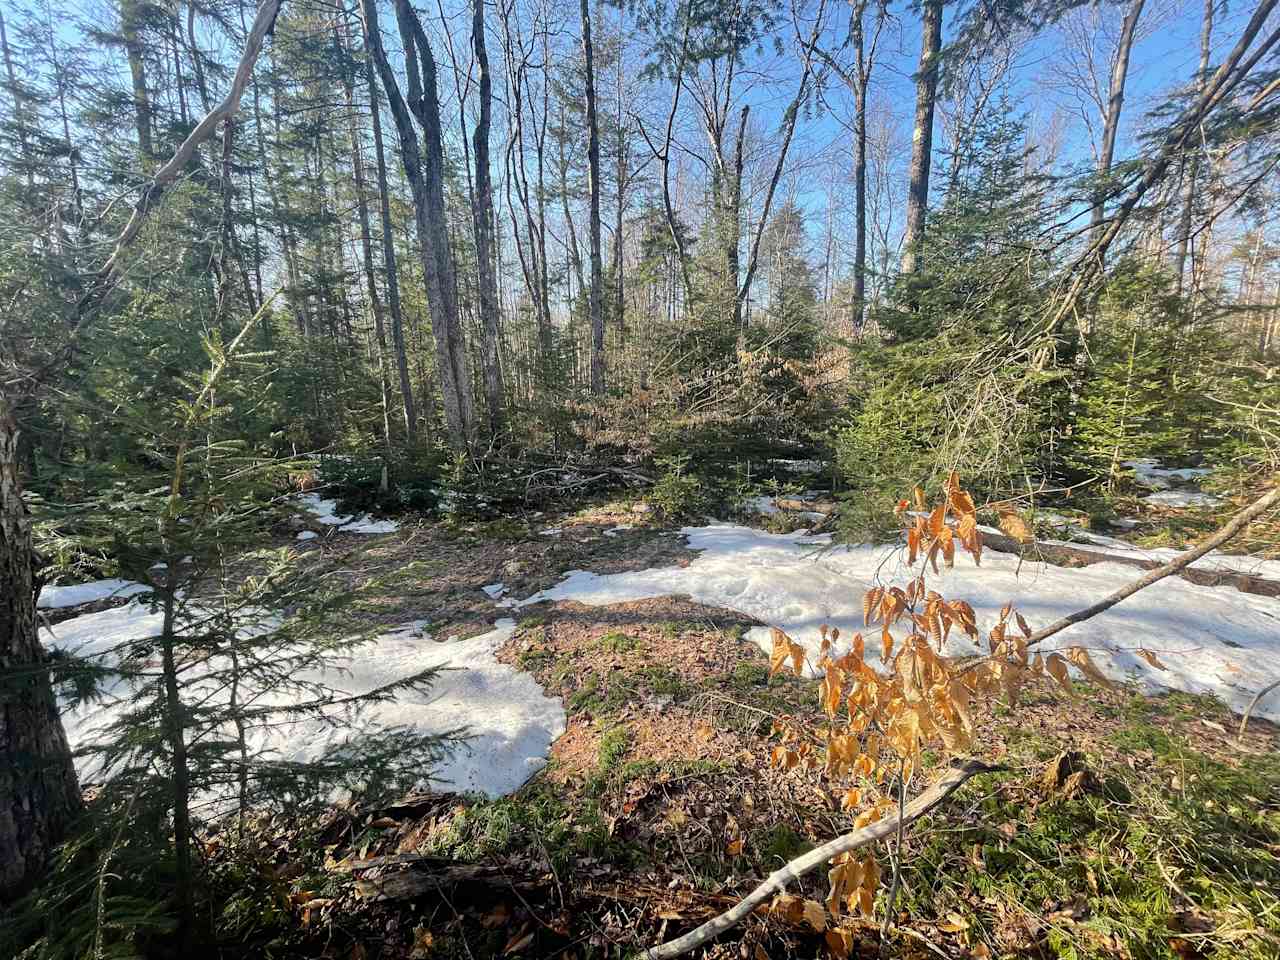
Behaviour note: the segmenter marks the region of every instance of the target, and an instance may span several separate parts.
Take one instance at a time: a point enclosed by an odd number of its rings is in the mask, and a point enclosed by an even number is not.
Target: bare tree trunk
[[[0,11],[0,50],[3,54],[3,58],[14,107],[14,122],[18,137],[28,190],[34,189],[34,169],[28,130],[26,110],[21,91],[17,79],[8,40],[6,27],[2,11]]]
[[[500,356],[501,331],[495,260],[492,187],[490,156],[490,135],[492,100],[492,83],[485,39],[484,0],[473,0],[472,38],[478,73],[479,112],[473,136],[475,163],[475,186],[473,204],[473,218],[476,248],[482,342],[482,364],[491,436],[497,436],[502,430],[505,395]]]
[[[383,419],[384,446],[390,451],[391,445],[390,408],[390,393],[387,370],[385,325],[382,305],[378,291],[372,251],[372,239],[363,153],[355,105],[353,76],[344,70],[342,78],[350,126],[350,146],[360,231],[361,257],[370,309],[374,321],[379,382]],[[350,36],[345,18],[342,25],[346,43],[339,34],[336,22],[333,27],[335,47],[339,50],[350,46]]]
[[[380,206],[381,238],[388,301],[391,317],[391,332],[401,394],[403,418],[408,442],[412,445],[417,442],[417,415],[405,344],[403,314],[399,290],[397,260],[394,242],[380,113],[380,102],[375,71],[369,70],[369,92]]]
[[[154,157],[152,137],[152,110],[148,92],[142,42],[139,36],[139,29],[142,12],[140,0],[121,0],[120,5],[121,30],[131,77],[136,129],[139,149],[144,169],[149,170]]]
[[[591,338],[590,378],[591,392],[596,395],[603,394],[605,387],[603,288],[603,273],[601,248],[600,161],[593,46],[592,42],[589,0],[580,0],[580,6],[585,74],[585,105],[588,134],[588,172],[590,203],[589,226],[590,268],[589,307]]]
[[[869,80],[870,66],[865,49],[864,18],[867,0],[857,0],[853,14],[852,31],[856,60],[854,174],[855,188],[855,219],[852,324],[854,332],[861,331],[865,309],[867,232],[866,225],[867,153],[867,89]]]
[[[616,93],[615,118],[617,137],[615,216],[613,258],[613,294],[615,305],[615,322],[621,344],[621,338],[625,330],[625,311],[624,307],[625,287],[623,267],[624,212],[627,177],[627,145],[623,120],[624,101],[623,96],[623,64],[622,29],[619,25],[619,49],[616,70]]]
[[[436,348],[437,370],[451,444],[458,449],[467,449],[474,435],[474,419],[464,345],[458,314],[455,271],[449,239],[443,192],[443,152],[434,58],[415,12],[406,0],[396,0],[395,9],[407,66],[408,101],[402,95],[382,45],[375,0],[361,0],[367,45],[386,91],[400,141],[402,162],[412,192],[422,258],[426,290]],[[412,122],[416,118],[425,138],[425,154]]]
[[[1124,93],[1130,56],[1136,32],[1137,23],[1146,0],[1132,0],[1123,20],[1121,33],[1113,59],[1108,89],[1108,100],[1104,118],[1104,126],[1096,173],[1098,181],[1091,211],[1091,235],[1096,239],[1099,234],[1105,213],[1105,204],[1107,193],[1106,181],[1109,176],[1113,162],[1115,146],[1124,99]]]
[[[932,158],[933,123],[938,84],[943,8],[942,0],[924,0],[922,11],[922,32],[921,51],[916,81],[916,102],[906,222],[900,271],[907,276],[914,273],[918,266],[924,238]]]
[[[1187,162],[1174,265],[1176,289],[1180,295],[1183,291],[1191,235],[1191,223],[1194,211],[1196,190],[1200,161],[1200,155],[1198,147]],[[1200,42],[1200,58],[1197,77],[1197,92],[1202,93],[1208,78],[1208,69],[1211,45],[1215,0],[1205,0],[1204,4]]]

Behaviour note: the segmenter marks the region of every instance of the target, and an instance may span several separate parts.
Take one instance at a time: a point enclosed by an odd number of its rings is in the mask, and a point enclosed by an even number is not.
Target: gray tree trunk
[[[1104,216],[1107,191],[1106,180],[1111,170],[1122,109],[1129,62],[1137,25],[1145,0],[1132,0],[1123,20],[1121,33],[1113,59],[1108,89],[1108,99],[1096,173],[1098,182],[1091,210],[1091,239],[1099,237]]]
[[[604,319],[603,304],[603,274],[601,249],[600,158],[595,86],[594,55],[591,33],[589,0],[580,0],[585,77],[585,104],[588,133],[588,172],[590,201],[589,231],[590,266],[589,309],[591,336],[590,382],[592,394],[602,395],[605,388]]]
[[[1187,162],[1178,232],[1174,269],[1177,293],[1183,293],[1187,261],[1190,245],[1191,225],[1195,204],[1195,196],[1200,163],[1198,147]],[[1200,58],[1197,77],[1197,90],[1201,93],[1208,78],[1208,68],[1210,53],[1215,0],[1205,0],[1204,4],[1200,42]]]
[[[380,102],[375,71],[369,70],[369,93],[380,205],[381,241],[393,346],[401,394],[403,418],[408,442],[413,445],[417,439],[417,417],[413,386],[410,378],[404,333],[403,313],[399,290],[397,262],[390,209],[388,182],[380,113]]]
[[[921,52],[916,80],[916,102],[906,221],[900,272],[906,275],[914,273],[919,264],[921,246],[924,240],[932,156],[933,123],[937,93],[943,10],[942,0],[925,0],[922,13],[922,33]]]
[[[148,92],[143,51],[144,47],[138,33],[142,14],[141,4],[136,0],[121,0],[120,7],[121,30],[131,77],[132,90],[138,146],[144,168],[149,170],[154,157],[152,134],[152,110]]]
[[[492,83],[485,39],[484,0],[473,0],[472,39],[478,74],[479,112],[473,136],[475,171],[475,186],[473,204],[473,219],[476,248],[482,344],[482,365],[491,436],[497,436],[503,428],[505,393],[500,355],[501,327],[495,260],[494,220],[490,154],[490,135],[492,100]]]
[[[437,370],[450,442],[456,449],[467,449],[474,435],[474,414],[456,296],[456,277],[449,239],[443,192],[443,151],[434,59],[415,12],[406,0],[395,0],[395,10],[405,57],[409,98],[403,97],[383,48],[375,0],[361,0],[366,42],[387,94],[400,141],[402,163],[411,189],[436,352]],[[422,129],[426,147],[424,152],[413,124],[415,118]]]
[[[352,166],[356,192],[362,262],[370,311],[374,320],[379,384],[383,418],[384,445],[389,452],[392,444],[391,434],[390,393],[387,370],[387,350],[383,309],[378,290],[372,250],[372,236],[363,153],[354,95],[354,81],[350,74],[343,72],[343,84],[350,124],[349,128]],[[350,36],[344,19],[345,45],[339,35],[336,21],[333,28],[335,47],[350,46]]]

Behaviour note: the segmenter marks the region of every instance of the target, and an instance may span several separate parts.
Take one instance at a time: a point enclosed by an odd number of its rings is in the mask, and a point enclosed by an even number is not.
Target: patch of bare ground
[[[423,522],[403,525],[399,532],[377,537],[331,530],[314,539],[297,543],[316,565],[346,579],[353,589],[366,588],[370,599],[361,602],[369,616],[388,622],[426,620],[437,634],[465,637],[489,630],[495,617],[507,615],[482,588],[502,583],[506,596],[524,597],[556,584],[568,570],[581,569],[613,573],[689,562],[693,555],[678,534],[641,525],[634,514],[595,510],[583,516],[550,520],[544,517],[525,522],[504,519],[488,523]],[[613,531],[626,516],[634,526],[627,531]]]

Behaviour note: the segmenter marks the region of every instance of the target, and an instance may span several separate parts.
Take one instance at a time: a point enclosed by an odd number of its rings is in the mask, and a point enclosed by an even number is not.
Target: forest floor
[[[514,794],[500,798],[425,793],[387,809],[337,813],[323,825],[275,819],[221,855],[260,865],[259,877],[240,896],[274,898],[284,910],[256,933],[277,950],[340,957],[623,957],[686,931],[730,906],[783,862],[847,829],[848,819],[817,773],[772,767],[772,721],[781,715],[820,722],[814,681],[769,676],[768,659],[747,634],[761,622],[740,612],[671,595],[591,606],[568,598],[514,607],[500,597],[533,597],[575,569],[604,575],[694,563],[685,539],[620,502],[551,521],[544,517],[466,525],[424,524],[378,539],[340,533],[312,540],[306,549],[329,551],[356,579],[377,578],[386,586],[373,605],[380,619],[430,619],[433,633],[461,637],[488,631],[496,616],[517,619],[497,658],[529,674],[564,706],[565,726],[543,770]],[[1006,769],[973,779],[950,803],[907,832],[902,886],[883,957],[1275,957],[1280,954],[1280,728],[1255,718],[1241,741],[1236,716],[1214,697],[1079,685],[1077,698],[1033,688],[1017,707],[997,706],[980,724],[981,757]],[[755,915],[701,955],[754,958],[881,955],[880,919],[826,916],[817,922],[795,912]],[[791,893],[821,903],[827,894],[820,871]]]
[[[334,811],[323,824],[280,816],[256,824],[245,836],[214,835],[206,846],[214,876],[228,877],[222,930],[242,950],[341,958],[623,957],[684,932],[727,908],[786,860],[848,829],[848,819],[818,773],[772,767],[773,720],[784,715],[821,726],[815,681],[769,675],[768,659],[752,636],[763,620],[723,606],[667,594],[588,605],[555,588],[574,569],[599,586],[619,574],[705,577],[689,538],[621,501],[558,517],[534,515],[482,523],[407,522],[389,536],[326,530],[297,544],[360,584],[379,584],[361,603],[377,622],[423,622],[432,636],[449,641],[482,635],[507,616],[515,621],[496,658],[531,678],[563,708],[564,725],[541,772],[505,798],[427,792],[382,809]],[[702,952],[707,957],[1167,957],[1280,957],[1280,729],[1260,718],[1237,740],[1238,717],[1213,696],[1152,692],[1129,682],[1111,690],[1079,683],[1076,698],[1032,687],[1017,706],[997,705],[980,720],[980,757],[1005,769],[975,778],[949,803],[907,832],[896,916],[881,951],[882,894],[875,919],[797,911],[757,914]],[[1271,603],[1224,586],[1193,588],[1228,603]],[[790,892],[819,904],[827,895],[821,870]],[[691,592],[727,590],[714,570]],[[796,524],[775,516],[762,520],[778,531]],[[281,545],[297,540],[296,530],[280,530]],[[887,875],[889,849],[878,851]]]

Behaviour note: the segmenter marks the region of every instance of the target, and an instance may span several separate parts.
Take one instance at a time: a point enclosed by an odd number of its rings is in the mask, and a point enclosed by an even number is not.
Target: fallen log
[[[1105,562],[1117,563],[1145,570],[1153,570],[1165,565],[1164,561],[1142,558],[1127,554],[1115,554],[1063,544],[1040,541],[1022,542],[1012,537],[983,532],[984,547],[1060,566],[1076,567]],[[1280,581],[1231,570],[1186,566],[1177,571],[1177,575],[1190,582],[1204,586],[1232,586],[1241,592],[1268,597],[1280,596]]]
[[[357,897],[369,901],[409,900],[434,892],[469,884],[527,890],[537,888],[551,882],[547,876],[509,869],[502,864],[467,863],[418,855],[392,855],[336,864],[333,872],[362,874],[354,881]]]
[[[1027,645],[1032,646],[1075,624],[1083,622],[1116,605],[1136,593],[1166,577],[1181,574],[1197,560],[1235,537],[1253,521],[1280,504],[1280,484],[1238,513],[1224,526],[1197,546],[1164,564],[1157,566],[1146,574],[1093,605],[1075,612],[1037,631],[1027,638]]]

